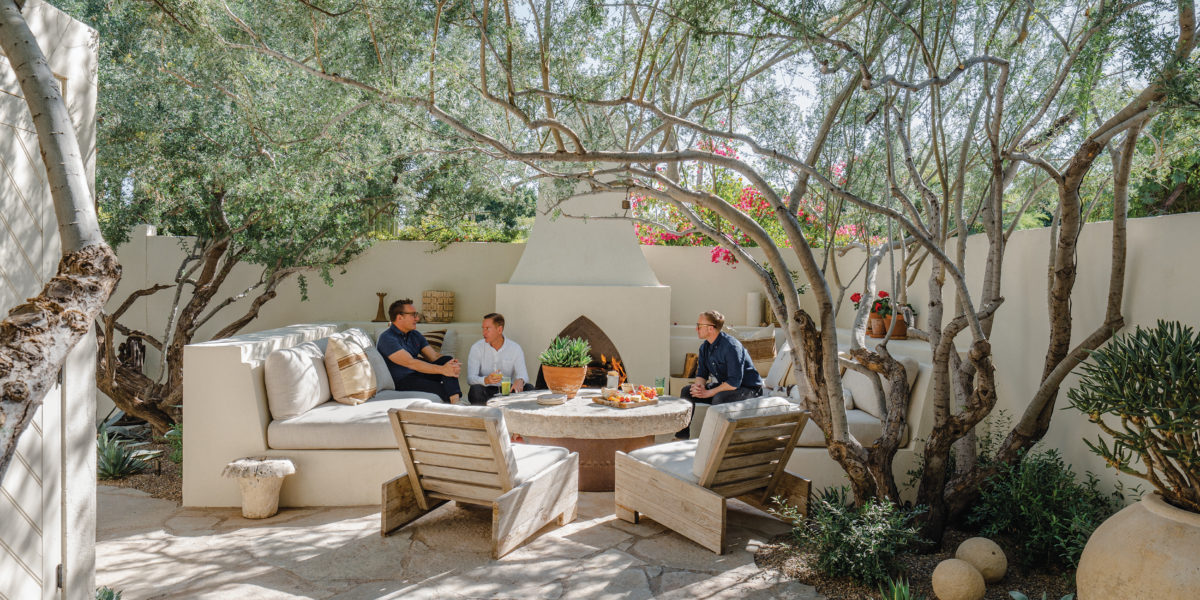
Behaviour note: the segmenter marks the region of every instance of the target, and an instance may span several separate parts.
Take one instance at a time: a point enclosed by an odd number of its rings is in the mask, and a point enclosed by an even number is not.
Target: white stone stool
[[[276,514],[278,510],[279,493],[284,477],[295,473],[294,463],[288,458],[247,457],[230,462],[224,469],[223,476],[237,478],[242,495],[242,515],[248,519],[258,519],[270,517]]]

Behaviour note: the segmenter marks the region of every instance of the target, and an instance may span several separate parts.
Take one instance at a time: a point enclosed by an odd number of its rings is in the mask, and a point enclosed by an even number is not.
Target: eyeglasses
[[[416,311],[402,311],[400,314],[403,316],[412,316],[420,314]]]
[[[714,327],[714,325],[707,323],[696,323],[696,328],[699,329],[705,327]]]

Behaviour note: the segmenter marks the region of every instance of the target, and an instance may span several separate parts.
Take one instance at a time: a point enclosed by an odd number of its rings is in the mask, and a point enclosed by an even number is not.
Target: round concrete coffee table
[[[628,452],[654,444],[654,435],[677,432],[688,425],[692,407],[689,401],[663,395],[656,405],[622,409],[594,403],[592,399],[599,395],[599,389],[583,388],[575,397],[560,405],[544,406],[537,403],[537,397],[550,392],[540,390],[493,397],[487,405],[502,408],[508,431],[521,435],[528,443],[560,446],[579,453],[580,461],[579,490],[584,491],[613,491],[615,451]]]

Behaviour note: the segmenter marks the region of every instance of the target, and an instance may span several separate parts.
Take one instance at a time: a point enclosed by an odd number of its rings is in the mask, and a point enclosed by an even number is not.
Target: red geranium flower
[[[861,293],[856,292],[850,297],[851,301],[856,303],[861,301]]]
[[[886,298],[890,295],[885,291],[879,291],[877,295],[881,298]]]

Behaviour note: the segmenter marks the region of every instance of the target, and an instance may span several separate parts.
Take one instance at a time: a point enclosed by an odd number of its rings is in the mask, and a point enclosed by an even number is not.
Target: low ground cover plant
[[[1043,452],[1031,452],[1015,464],[1002,466],[997,474],[985,483],[978,502],[974,505],[968,517],[968,523],[979,528],[980,534],[988,537],[1005,536],[1023,550],[1012,558],[1024,566],[1045,566],[1058,569],[1075,567],[1089,536],[1106,519],[1124,505],[1124,495],[1119,488],[1110,493],[1102,491],[1094,474],[1086,473],[1083,482],[1078,481],[1072,467],[1065,462],[1056,448]]]
[[[117,479],[142,472],[148,467],[147,463],[143,460],[144,452],[134,449],[134,445],[105,428],[101,428],[97,437],[97,477],[102,480]]]
[[[174,423],[163,437],[169,448],[167,456],[170,461],[176,464],[182,464],[183,456],[183,430],[182,423]]]
[[[872,586],[888,583],[898,566],[897,557],[906,551],[917,547],[922,541],[913,520],[923,510],[905,508],[886,500],[872,499],[858,507],[853,506],[848,488],[828,488],[814,496],[806,518],[795,507],[785,506],[773,512],[794,524],[793,535],[799,544],[815,552],[818,558],[817,567],[829,576],[847,577]]]

